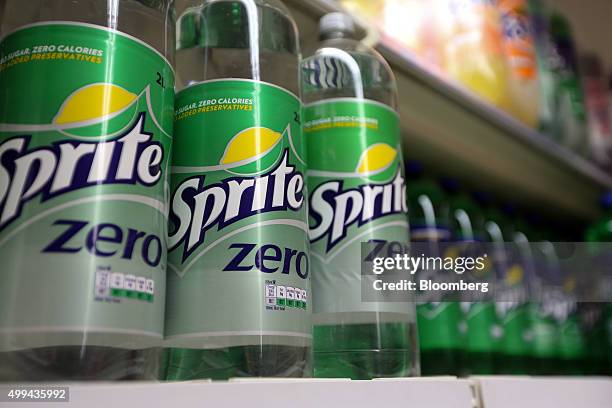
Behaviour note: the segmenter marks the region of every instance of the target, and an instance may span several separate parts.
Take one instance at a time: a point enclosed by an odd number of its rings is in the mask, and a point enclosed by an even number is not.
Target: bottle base
[[[370,380],[376,378],[411,377],[419,374],[414,364],[413,352],[405,349],[396,350],[388,349],[383,350],[343,351],[319,352],[315,352],[314,355],[315,368],[314,373],[316,378],[349,378],[353,380]]]
[[[270,377],[293,378],[307,378],[312,376],[312,370],[310,360],[311,349],[307,347],[284,346],[274,345],[259,345],[255,346],[243,346],[218,349],[197,349],[171,348],[166,350],[167,358],[166,379],[172,381],[202,379],[225,380],[237,377]]]
[[[108,347],[94,346],[55,346],[7,352],[0,352],[0,382],[71,381],[102,381],[125,380],[159,380],[160,349],[156,348],[140,350],[132,350]]]
[[[494,357],[492,352],[475,352],[474,351],[465,353],[462,357],[461,366],[461,376],[480,375],[493,375],[495,371],[495,364]]]
[[[456,349],[430,349],[430,350],[421,350],[421,373],[423,376],[460,375],[460,350]]]

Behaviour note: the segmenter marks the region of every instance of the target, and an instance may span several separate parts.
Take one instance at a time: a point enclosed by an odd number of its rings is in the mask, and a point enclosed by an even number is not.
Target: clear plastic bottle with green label
[[[277,0],[201,0],[178,2],[177,7],[177,95],[175,114],[175,137],[170,207],[168,292],[166,314],[167,380],[220,379],[249,376],[266,377],[307,377],[311,375],[311,347],[312,343],[310,269],[308,237],[305,150],[301,126],[301,102],[299,98],[299,52],[297,28],[287,9]]]
[[[607,302],[601,302],[595,306],[601,310],[601,321],[599,324],[604,327],[599,328],[601,338],[597,340],[597,334],[594,332],[590,339],[587,337],[587,346],[589,350],[594,352],[591,356],[591,364],[595,366],[594,370],[601,374],[612,375],[612,302]],[[603,210],[603,215],[600,220],[591,225],[586,232],[586,241],[589,242],[591,252],[600,265],[609,265],[612,258],[611,244],[612,240],[612,192],[607,192],[601,198],[601,206]],[[604,300],[612,299],[612,278],[609,273],[603,276],[604,279],[600,284],[602,292],[600,298]],[[592,342],[597,343],[603,342],[603,345],[593,346]],[[603,348],[602,352],[598,353],[595,349],[599,349],[599,346]]]
[[[0,153],[2,186],[0,190],[0,258],[3,270],[0,279],[0,381],[80,381],[85,380],[158,379],[163,335],[166,275],[167,195],[173,123],[174,81],[174,1],[136,1],[34,0],[26,2],[7,0],[0,2]]]
[[[535,241],[538,237],[538,233],[533,229],[525,215],[519,212],[511,205],[510,212],[512,218],[514,230],[513,241],[513,245],[518,254],[518,265],[521,269],[523,274],[522,279],[519,280],[517,274],[517,298],[519,302],[520,319],[522,320],[521,340],[521,359],[523,363],[523,374],[530,374],[534,372],[535,361],[533,360],[535,344],[535,329],[531,317],[531,313],[535,304],[535,288],[537,272],[536,253],[534,247]]]
[[[496,374],[523,374],[527,372],[525,344],[523,340],[524,331],[527,320],[522,287],[524,272],[518,261],[517,253],[513,249],[511,245],[514,235],[514,229],[511,221],[507,215],[495,205],[486,193],[479,193],[475,196],[484,208],[485,220],[486,240],[492,243],[492,260],[497,278],[495,303],[497,318],[499,325],[494,332],[496,341],[495,348],[495,368]]]
[[[349,17],[338,12],[323,17],[320,23],[320,42],[315,51],[303,61],[304,133],[308,148],[308,174],[314,308],[314,358],[315,376],[361,379],[418,375],[418,365],[414,302],[363,302],[361,296],[361,242],[396,242],[407,245],[409,237],[401,141],[400,140],[396,85],[392,71],[381,56],[355,39],[355,29]]]
[[[530,326],[531,342],[531,361],[529,374],[536,375],[552,375],[557,374],[559,362],[558,357],[558,327],[557,322],[559,313],[560,292],[554,282],[557,271],[557,260],[553,253],[554,248],[549,242],[544,240],[551,235],[543,230],[542,221],[538,215],[531,214],[527,217],[528,225],[528,235],[532,251],[533,267],[533,273],[529,278],[529,292],[528,317]]]
[[[528,335],[527,296],[525,289],[526,273],[519,247],[515,242],[515,235],[519,232],[508,213],[494,207],[489,207],[487,210],[485,227],[489,236],[489,240],[495,244],[503,244],[503,251],[496,260],[497,286],[496,306],[498,319],[500,326],[499,351],[496,366],[497,373],[518,375],[527,374],[530,354],[529,344],[526,340]]]
[[[555,117],[553,129],[554,137],[563,145],[581,154],[586,154],[587,148],[587,121],[584,92],[578,65],[578,58],[571,25],[567,18],[558,12],[554,11],[550,14],[549,23],[553,49],[552,60],[552,67],[556,83],[555,108]]]
[[[587,146],[587,121],[584,94],[578,68],[578,63],[570,22],[553,8],[550,0],[529,0],[529,8],[534,32],[542,95],[540,107],[540,127],[542,131],[548,134],[559,143],[579,153],[586,154]]]
[[[461,321],[460,302],[445,300],[445,295],[441,296],[434,292],[419,293],[417,311],[422,375],[456,375],[460,373],[461,343],[460,325]],[[445,257],[440,251],[438,243],[451,240],[448,197],[435,180],[424,175],[420,162],[409,162],[407,166],[408,187],[407,191],[410,215],[411,239],[413,243],[427,243],[423,249],[429,251],[424,256]],[[417,271],[418,280],[425,279],[447,281],[449,272],[437,270]]]
[[[496,318],[495,305],[488,297],[478,302],[472,294],[470,298],[461,302],[462,320],[460,326],[462,338],[461,347],[460,373],[464,375],[490,375],[494,373],[494,362]],[[464,242],[482,243],[486,238],[484,213],[476,201],[467,193],[461,191],[456,180],[443,180],[442,185],[449,194],[451,228],[453,233],[453,239],[459,243]],[[495,277],[491,263],[487,261],[486,267],[474,277],[480,282],[492,282]]]

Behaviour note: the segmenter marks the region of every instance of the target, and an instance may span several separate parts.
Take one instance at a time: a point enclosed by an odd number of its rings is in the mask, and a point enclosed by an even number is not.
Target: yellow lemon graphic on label
[[[395,160],[398,154],[395,148],[383,143],[377,144],[370,147],[362,154],[357,167],[357,172],[361,175],[370,175],[379,173],[385,170],[391,166]]]
[[[65,101],[54,120],[55,124],[62,125],[102,120],[113,114],[119,114],[131,106],[138,97],[136,94],[130,92],[119,86],[107,83],[99,83],[86,86],[79,89],[72,93]]]
[[[257,160],[266,155],[278,145],[282,138],[281,134],[268,128],[257,127],[247,129],[237,134],[228,144],[224,154],[220,162],[221,165],[232,165],[241,166]]]
[[[523,268],[519,265],[513,265],[508,271],[506,277],[506,283],[513,286],[518,284],[522,282],[524,273]]]

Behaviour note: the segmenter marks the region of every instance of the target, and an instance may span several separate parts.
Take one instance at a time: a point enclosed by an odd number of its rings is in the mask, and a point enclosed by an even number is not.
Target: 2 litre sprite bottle
[[[310,357],[312,338],[307,211],[306,156],[301,128],[301,102],[299,98],[299,53],[297,29],[287,10],[276,0],[251,0],[229,1],[208,0],[177,2],[177,89],[175,119],[175,137],[171,192],[168,287],[166,318],[166,344],[169,349],[167,379],[174,380],[205,378],[222,379],[244,376],[277,377],[305,377],[311,375]]]
[[[173,127],[174,77],[173,68],[173,1],[102,1],[32,0],[27,2],[8,0],[0,2],[0,258],[0,381],[52,381],[69,380],[156,379],[159,353],[162,344],[165,300],[167,217],[170,155]]]
[[[409,235],[398,115],[396,109],[397,100],[395,80],[386,62],[376,52],[356,42],[353,23],[345,14],[333,13],[323,17],[320,23],[321,43],[310,57],[303,61],[304,133],[308,149],[308,176],[311,249],[312,253],[314,344],[315,377],[340,377],[358,379],[415,375],[418,371],[414,303],[406,302],[361,302],[361,242],[380,244],[391,242],[407,245]]]

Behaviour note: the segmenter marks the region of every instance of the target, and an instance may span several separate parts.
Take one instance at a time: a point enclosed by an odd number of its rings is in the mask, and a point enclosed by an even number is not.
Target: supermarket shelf
[[[295,380],[269,379],[244,379],[224,382],[197,381],[177,383],[128,383],[61,384],[68,387],[69,403],[52,403],[53,407],[121,408],[180,407],[240,407],[259,408],[282,407],[300,408],[321,407],[356,408],[387,407],[426,408],[527,408],[609,408],[612,397],[612,378],[540,378],[518,377],[486,377],[462,379],[451,377],[413,378],[364,381],[311,379]],[[45,388],[42,384],[16,385],[2,384],[0,390],[4,396],[8,389]],[[39,402],[21,402],[17,404],[10,403],[6,406],[34,407],[41,406]]]
[[[576,154],[556,144],[547,137],[525,126],[502,111],[489,105],[459,85],[452,84],[428,70],[409,52],[382,35],[376,47],[390,63],[396,74],[400,96],[401,125],[405,137],[406,155],[411,158],[419,158],[441,174],[452,175],[470,182],[472,188],[486,189],[502,197],[555,216],[573,219],[577,221],[591,220],[599,216],[598,200],[601,193],[612,188],[612,177]],[[285,0],[297,20],[304,42],[303,47],[306,51],[313,46],[318,18],[327,12],[340,10],[338,4],[331,0]],[[371,32],[364,20],[355,15],[358,25],[366,32]]]
[[[594,408],[606,408],[612,405],[612,380],[608,378],[592,379],[561,378],[495,377],[483,377],[472,379],[476,389],[482,408],[514,408],[518,406],[527,408],[531,407],[544,408],[573,408],[577,407]]]
[[[474,408],[473,396],[469,380],[459,380],[450,377],[437,379],[409,379],[362,381],[338,380],[245,380],[231,382],[193,382],[158,384],[153,383],[85,384],[69,385],[69,402],[51,404],[57,408],[65,407],[70,408],[83,407],[92,408],[127,407],[131,408],[172,407],[238,407],[259,408],[282,407],[298,408],[331,407],[369,408],[378,406],[384,407],[457,408]],[[25,408],[30,405],[36,407],[39,403],[19,403],[18,406]]]

